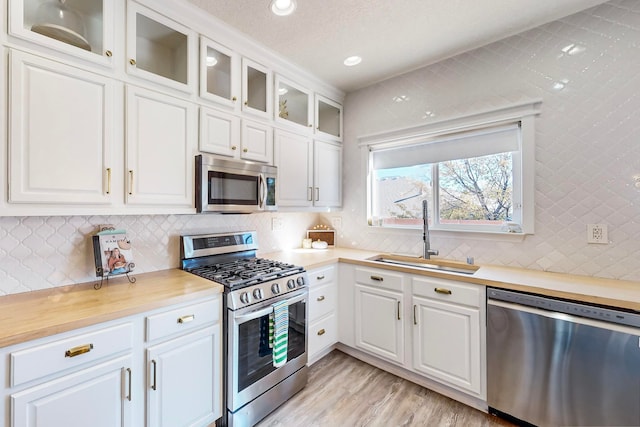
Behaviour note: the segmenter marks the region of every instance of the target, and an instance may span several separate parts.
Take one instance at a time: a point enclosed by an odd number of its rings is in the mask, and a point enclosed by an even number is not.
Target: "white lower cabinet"
[[[141,314],[0,349],[0,425],[15,427],[114,427],[207,426],[222,415],[221,344],[221,304],[220,295],[189,303]]]
[[[355,328],[353,344],[345,343],[372,355],[400,366],[408,372],[415,373],[480,400],[486,399],[485,340],[485,286],[450,280],[414,275],[382,269],[357,267],[342,269],[341,278],[350,280],[354,302],[353,321]],[[341,306],[340,317],[348,318],[344,312],[345,307]],[[340,284],[349,287],[349,282]],[[347,292],[342,291],[341,299]]]
[[[356,272],[355,299],[355,340],[356,346],[389,360],[400,364],[404,364],[405,352],[404,326],[405,322],[403,314],[403,283],[404,277],[400,274],[396,274],[381,270],[358,268]]]
[[[480,286],[457,283],[449,283],[435,279],[420,279],[414,278],[412,282],[412,305],[414,313],[413,322],[413,368],[417,371],[442,381],[454,387],[466,390],[477,395],[482,394],[481,365],[481,314],[482,294]],[[465,294],[470,297],[465,302]]]
[[[308,355],[309,365],[318,360],[332,349],[338,338],[337,297],[336,266],[333,265],[308,271],[309,285],[309,300],[308,321],[309,325],[308,332]]]

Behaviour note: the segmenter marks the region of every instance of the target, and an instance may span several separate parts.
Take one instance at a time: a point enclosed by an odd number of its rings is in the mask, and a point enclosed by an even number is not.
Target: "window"
[[[360,144],[368,150],[368,225],[379,227],[412,228],[422,227],[423,200],[427,200],[430,227],[435,230],[533,233],[533,117],[523,114],[500,120],[491,119],[490,113],[483,113],[486,121],[470,120],[471,124],[464,124],[464,119],[459,119],[454,123],[441,122],[436,130],[420,128],[365,139]]]

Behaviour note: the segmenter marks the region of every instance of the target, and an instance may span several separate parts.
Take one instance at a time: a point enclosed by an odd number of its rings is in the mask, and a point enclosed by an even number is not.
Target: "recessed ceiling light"
[[[296,8],[296,4],[295,0],[272,0],[270,7],[272,12],[276,15],[281,16],[285,16],[289,15],[294,12]]]
[[[347,66],[354,66],[359,64],[360,62],[361,64],[362,58],[359,56],[350,56],[344,60],[344,65]]]

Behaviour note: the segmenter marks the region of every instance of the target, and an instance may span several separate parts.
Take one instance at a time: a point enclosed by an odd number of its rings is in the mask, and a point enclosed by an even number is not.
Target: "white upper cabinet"
[[[158,13],[133,2],[129,1],[127,11],[127,73],[183,91],[190,92],[195,83],[194,78],[196,67],[196,34],[187,27],[169,19]]]
[[[225,47],[205,37],[201,37],[200,42],[200,96],[205,99],[210,100],[236,110],[240,104],[239,100],[241,89],[240,78],[241,74],[240,69],[240,57],[236,53]]]
[[[247,58],[242,58],[242,111],[257,115],[266,119],[271,119],[272,110],[273,88],[272,73],[270,69]]]
[[[313,126],[313,96],[312,92],[294,83],[277,74],[275,78],[276,95],[274,98],[275,102],[274,106],[275,110],[275,122],[283,124],[293,124],[311,130]]]
[[[10,35],[32,42],[47,48],[53,49],[110,67],[113,65],[113,55],[118,54],[114,49],[114,1],[108,0],[9,0],[9,31]]]
[[[86,204],[106,204],[111,202],[112,185],[111,152],[113,148],[114,83],[110,79],[69,66],[18,51],[12,51],[10,57],[10,84],[11,88],[9,117],[10,123],[9,146],[9,201],[13,203]]]
[[[338,207],[342,205],[342,158],[343,150],[341,145],[339,144],[316,140],[314,143],[313,177],[314,176],[314,197],[313,202],[315,207]]]
[[[193,208],[193,194],[194,158],[196,151],[196,108],[194,104],[177,98],[137,87],[127,86],[126,149],[127,184],[126,196],[127,204],[171,206],[185,208]]]
[[[217,110],[211,108],[201,107],[200,112],[200,128],[199,151],[231,157],[237,157],[239,152],[238,142],[240,141],[240,117],[230,113]]]
[[[316,135],[338,141],[342,141],[343,131],[343,116],[342,105],[330,99],[316,93],[315,100],[315,129]]]

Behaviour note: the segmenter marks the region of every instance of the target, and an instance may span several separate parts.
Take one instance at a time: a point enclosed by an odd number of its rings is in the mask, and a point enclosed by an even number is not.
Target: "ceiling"
[[[270,0],[188,0],[328,83],[346,92],[350,92],[388,78],[444,59],[541,25],[605,2],[605,0],[399,0],[391,1],[369,0],[297,0],[298,5],[293,15],[282,17],[273,15],[269,8]],[[362,63],[353,67],[343,66],[343,59],[356,54],[363,58]]]

